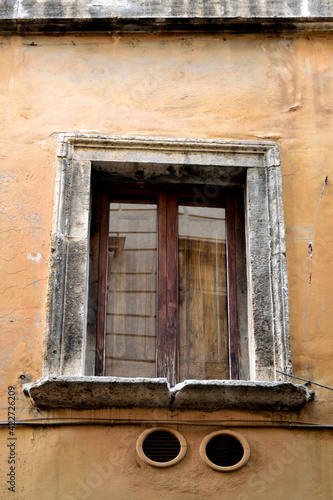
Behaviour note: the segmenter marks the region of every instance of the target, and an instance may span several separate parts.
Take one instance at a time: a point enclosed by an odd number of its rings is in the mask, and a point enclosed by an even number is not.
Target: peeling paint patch
[[[28,259],[35,262],[40,262],[42,257],[42,255],[40,253],[34,254],[29,253],[27,256],[27,260]]]

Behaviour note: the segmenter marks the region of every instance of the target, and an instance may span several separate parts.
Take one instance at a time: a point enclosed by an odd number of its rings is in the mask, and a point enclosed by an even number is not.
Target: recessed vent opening
[[[181,450],[181,446],[179,441],[177,437],[167,431],[160,430],[150,433],[145,439],[142,447],[145,454],[149,459],[160,463],[164,462],[168,462],[176,458]]]
[[[167,467],[178,463],[185,456],[187,447],[184,437],[178,432],[173,429],[157,428],[149,429],[139,436],[137,443],[137,452],[141,459],[150,465],[157,467]]]
[[[244,449],[240,442],[234,437],[229,435],[224,434],[220,434],[212,438],[208,443],[206,447],[206,454],[209,460],[216,465],[223,467],[227,467],[232,466],[240,462],[244,455]]]
[[[246,464],[250,456],[250,449],[246,440],[240,434],[230,431],[218,431],[207,436],[203,441],[200,448],[200,454],[204,461],[211,467],[216,470],[226,472],[236,470]]]

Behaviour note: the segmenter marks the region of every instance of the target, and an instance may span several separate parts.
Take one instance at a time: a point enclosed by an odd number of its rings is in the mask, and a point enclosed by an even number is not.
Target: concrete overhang
[[[166,379],[125,378],[113,377],[70,377],[60,376],[42,378],[36,382],[24,385],[24,393],[31,398],[33,405],[41,409],[60,408],[85,409],[112,407],[130,408],[134,407],[147,408],[188,409],[205,411],[230,410],[267,411],[298,411],[305,407],[308,402],[314,399],[315,393],[303,385],[299,385],[288,382],[230,381],[219,380],[207,381],[189,380],[181,383],[171,389]]]
[[[189,2],[175,0],[166,0],[159,2],[151,0],[78,0],[6,0],[0,4],[0,33],[36,34],[43,33],[73,33],[92,32],[96,33],[109,32],[150,32],[171,31],[180,32],[184,31],[229,32],[284,32],[333,31],[333,3],[329,0],[196,0]]]

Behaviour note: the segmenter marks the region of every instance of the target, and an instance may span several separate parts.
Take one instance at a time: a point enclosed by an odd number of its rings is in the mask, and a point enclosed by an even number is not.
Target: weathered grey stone
[[[67,274],[65,288],[65,293],[63,299],[65,303],[63,319],[63,336],[61,354],[61,369],[60,373],[63,375],[82,375],[85,352],[86,310],[86,300],[88,288],[88,248],[89,244],[87,239],[77,240],[68,239],[67,262]]]
[[[66,270],[67,241],[60,234],[54,234],[51,240],[48,289],[47,298],[47,306],[46,323],[44,345],[44,367],[47,367],[47,373],[50,375],[60,375],[60,362],[62,339],[63,324],[64,304],[64,295]]]
[[[37,1],[25,0],[7,0],[0,5],[0,31],[5,32],[15,31],[20,33],[92,31],[108,31],[112,30],[132,32],[143,31],[174,30],[180,31],[186,29],[197,31],[201,29],[210,31],[222,29],[232,31],[295,30],[309,29],[328,30],[332,29],[333,5],[330,0],[196,0],[189,1],[169,0],[160,1],[152,0],[91,0],[41,0]]]
[[[170,401],[170,393],[168,384],[166,379],[125,379],[114,377],[62,377],[57,377],[43,378],[35,383],[25,385],[24,390],[25,394],[30,396],[34,404],[40,408],[78,408],[82,409],[108,407],[119,407],[168,408]]]
[[[310,401],[314,398],[314,392],[309,390],[304,386],[290,383],[239,381],[203,381],[189,380],[175,386],[171,391],[174,398],[172,409],[192,409],[208,411],[212,411],[224,409],[233,410],[256,410],[279,411],[284,410],[297,411],[301,409]]]
[[[89,232],[90,188],[91,164],[86,161],[70,161],[70,158],[59,156],[58,161],[58,167],[56,179],[50,259],[50,267],[47,300],[47,311],[44,356],[44,373],[48,375],[57,375],[62,374],[81,375],[83,370],[85,351],[86,303],[88,290]],[[66,154],[66,147],[57,152]]]
[[[289,303],[288,284],[286,280],[287,271],[286,254],[286,249],[284,233],[284,215],[282,203],[282,186],[281,169],[274,167],[267,169],[267,186],[270,201],[269,205],[270,219],[271,245],[271,260],[272,264],[271,273],[271,278],[274,300],[272,300],[274,328],[275,355],[276,365],[285,366],[283,370],[291,374],[292,369],[291,358],[291,350],[289,334],[290,329],[289,318]],[[281,375],[277,380],[283,380]]]
[[[250,310],[252,310],[252,341],[254,356],[252,367],[254,371],[251,378],[258,380],[275,380],[274,349],[273,304],[271,276],[271,252],[270,219],[266,177],[266,169],[249,169],[247,177],[247,209],[248,231],[247,236],[249,253],[248,276],[249,287],[252,291]]]
[[[71,202],[67,212],[68,216],[68,229],[67,233],[69,238],[84,238],[89,230],[90,191],[90,179],[91,163],[86,161],[74,161],[73,163],[71,185]]]
[[[171,391],[166,379],[131,379],[112,377],[52,377],[41,379],[34,383],[24,385],[24,393],[30,397],[34,405],[40,408],[73,408],[80,409],[110,407],[120,407],[127,408],[134,407],[149,408],[190,409],[208,411],[215,411],[224,409],[278,411],[284,410],[293,411],[298,411],[314,398],[314,392],[309,390],[304,386],[291,383],[277,383],[241,381],[202,381],[190,380],[177,385]]]
[[[101,18],[114,17],[132,19],[143,17],[147,18],[152,17],[172,17],[176,18],[183,17],[220,17],[231,18],[240,17],[244,18],[251,17],[263,18],[268,17],[302,17],[303,6],[304,2],[293,0],[278,1],[264,0],[245,0],[241,1],[229,0],[195,0],[189,3],[175,0],[166,0],[162,3],[151,0],[140,1],[136,0],[99,0],[94,2],[78,0],[48,0],[33,2],[26,0],[7,0],[0,8],[1,16],[5,18],[40,18],[60,19],[73,18]],[[331,10],[328,3],[322,8],[315,8],[316,14],[320,16]]]

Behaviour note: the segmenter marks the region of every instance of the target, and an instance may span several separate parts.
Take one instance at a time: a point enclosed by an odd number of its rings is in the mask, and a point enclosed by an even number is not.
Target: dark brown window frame
[[[158,318],[156,352],[157,370],[156,376],[167,379],[172,386],[178,382],[178,265],[178,251],[177,246],[178,230],[178,201],[193,198],[193,191],[190,186],[178,185],[118,185],[105,183],[98,185],[94,192],[92,212],[92,250],[91,263],[96,270],[95,274],[98,278],[97,299],[95,376],[103,376],[105,372],[105,335],[106,313],[109,205],[110,197],[137,199],[148,196],[157,200],[158,207]],[[209,200],[209,190],[205,184],[204,188],[206,205],[226,208],[227,286],[229,361],[229,379],[239,379],[239,314],[245,314],[237,308],[237,287],[241,287],[246,273],[243,189],[221,188],[211,190],[212,194]],[[201,188],[199,184],[196,191]]]

